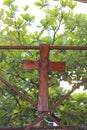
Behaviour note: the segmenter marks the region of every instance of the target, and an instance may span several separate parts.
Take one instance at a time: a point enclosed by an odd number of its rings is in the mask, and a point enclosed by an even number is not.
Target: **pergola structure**
[[[16,88],[8,82],[1,77],[0,76],[0,81],[2,82],[18,94],[23,98],[30,103],[40,112],[42,112],[41,116],[38,118],[32,123],[24,128],[0,128],[0,130],[33,130],[37,129],[41,130],[50,129],[57,129],[66,130],[70,129],[74,130],[75,129],[82,130],[86,130],[87,128],[87,126],[79,127],[81,126],[64,126],[53,117],[49,114],[53,109],[59,105],[62,101],[66,99],[78,88],[82,85],[87,82],[87,78],[83,79],[80,83],[78,83],[76,87],[71,90],[71,91],[66,94],[55,103],[54,104],[54,105],[49,108],[48,107],[48,70],[52,70],[63,71],[65,70],[65,64],[64,62],[60,62],[52,63],[54,62],[49,62],[49,51],[54,49],[65,50],[87,50],[87,47],[81,46],[55,46],[53,47],[46,44],[47,45],[43,45],[43,43],[40,47],[38,46],[6,46],[0,46],[0,49],[20,49],[24,50],[29,49],[33,49],[40,50],[40,58],[39,62],[24,60],[23,65],[23,69],[27,70],[38,69],[39,69],[40,73],[40,78],[39,89],[38,102],[38,106],[28,97],[23,93],[21,92]],[[58,125],[57,127],[39,127],[35,128],[34,125],[47,116],[48,117]],[[74,0],[80,2],[87,3],[87,0]],[[43,92],[43,87],[45,88]],[[41,52],[44,51],[44,53]]]
[[[77,83],[77,85],[71,90],[58,100],[50,107],[48,107],[48,102],[49,104],[48,97],[48,72],[51,70],[58,71],[60,72],[65,70],[65,62],[55,62],[49,61],[49,51],[52,50],[78,50],[87,50],[87,47],[85,46],[51,46],[48,44],[42,44],[39,46],[0,46],[0,49],[8,49],[13,50],[11,49],[20,50],[32,50],[32,49],[36,50],[40,50],[40,59],[38,61],[24,60],[23,63],[23,69],[27,70],[38,69],[39,69],[40,75],[39,88],[38,101],[38,105],[30,98],[22,92],[19,90],[13,85],[12,85],[2,77],[0,75],[0,81],[4,83],[5,85],[11,89],[28,102],[34,107],[38,110],[37,111],[41,113],[40,116],[29,125],[24,128],[0,128],[0,130],[39,130],[52,129],[59,130],[57,129],[64,130],[86,130],[87,128],[87,126],[65,126],[63,125],[56,119],[51,114],[52,111],[65,100],[77,89],[85,83],[87,83],[87,77],[82,80],[81,82]],[[49,127],[51,126],[43,127],[35,127],[36,124],[40,121],[44,119],[46,117],[47,117],[57,124],[57,126]]]
[[[87,0],[73,0],[75,1],[85,3],[87,3]],[[53,1],[57,1],[59,0],[55,0]]]
[[[80,2],[87,3],[87,0],[76,0],[74,1]]]

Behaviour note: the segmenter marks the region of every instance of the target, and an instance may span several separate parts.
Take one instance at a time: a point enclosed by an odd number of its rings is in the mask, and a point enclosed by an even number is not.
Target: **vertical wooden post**
[[[50,45],[41,44],[40,47],[40,56],[39,65],[40,77],[39,86],[39,90],[38,101],[39,99],[38,104],[38,111],[48,111],[48,73],[49,59],[49,55]]]

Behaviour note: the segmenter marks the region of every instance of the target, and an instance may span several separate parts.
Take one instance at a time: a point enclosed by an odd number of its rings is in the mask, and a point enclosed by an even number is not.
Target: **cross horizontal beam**
[[[50,46],[50,50],[87,50],[87,46]],[[35,50],[39,50],[41,48],[38,46],[0,46],[0,49],[9,49],[22,50],[29,50],[30,48],[30,50],[34,49]]]
[[[65,62],[61,62],[57,61],[59,62],[49,62],[49,70],[53,71],[64,72],[65,70]]]
[[[50,60],[49,64],[49,68],[47,68],[51,71],[54,70],[52,71],[57,71],[57,69],[60,73],[61,72],[65,71],[65,62],[58,62],[60,61],[56,62],[51,62]],[[39,61],[25,60],[23,60],[23,69],[26,70],[32,70],[37,69],[38,71],[39,67]]]
[[[38,69],[38,61],[27,60],[23,60],[23,69],[26,70],[31,70]]]

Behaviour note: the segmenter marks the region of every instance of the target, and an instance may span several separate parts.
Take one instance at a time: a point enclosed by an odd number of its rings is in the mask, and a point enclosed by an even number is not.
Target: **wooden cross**
[[[40,76],[39,87],[38,102],[38,111],[39,111],[43,112],[48,111],[48,79],[49,81],[48,76],[48,72],[51,71],[57,71],[61,72],[65,71],[65,62],[53,62],[49,61],[49,57],[50,45],[48,44],[41,44],[40,47],[40,59],[38,61],[26,60],[23,61],[23,69],[26,70],[32,70],[36,69],[39,70]]]

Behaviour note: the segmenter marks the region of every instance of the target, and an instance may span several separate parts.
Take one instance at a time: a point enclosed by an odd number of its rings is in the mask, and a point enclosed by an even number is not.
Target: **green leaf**
[[[59,13],[59,9],[56,5],[54,8],[55,9],[49,9],[48,12],[52,17],[57,17]]]
[[[27,14],[22,14],[22,18],[27,21],[32,22],[34,20],[35,16],[30,16],[30,14],[26,13]]]
[[[24,8],[25,12],[26,11],[30,8],[29,7],[27,4]]]
[[[14,12],[18,10],[18,6],[17,5],[13,5],[12,3],[11,8],[13,12],[14,10]]]
[[[43,25],[42,26],[46,27],[48,24],[48,20],[46,19],[44,19],[39,22]]]
[[[4,19],[3,18],[3,23],[8,25],[11,26],[13,25],[13,23],[12,19],[8,18]]]
[[[0,19],[2,19],[4,14],[4,9],[0,9]]]
[[[38,2],[33,3],[37,6],[41,6],[41,4],[42,3]]]
[[[45,0],[40,0],[40,2],[35,2],[34,4],[42,9],[43,7],[47,6],[47,1]]]
[[[50,43],[51,45],[52,41],[52,38],[50,36],[46,36],[42,38],[42,41],[45,43]]]
[[[16,0],[4,0],[3,4],[7,6],[9,6]]]
[[[20,18],[17,19],[17,24],[19,25],[23,24],[23,20]]]

